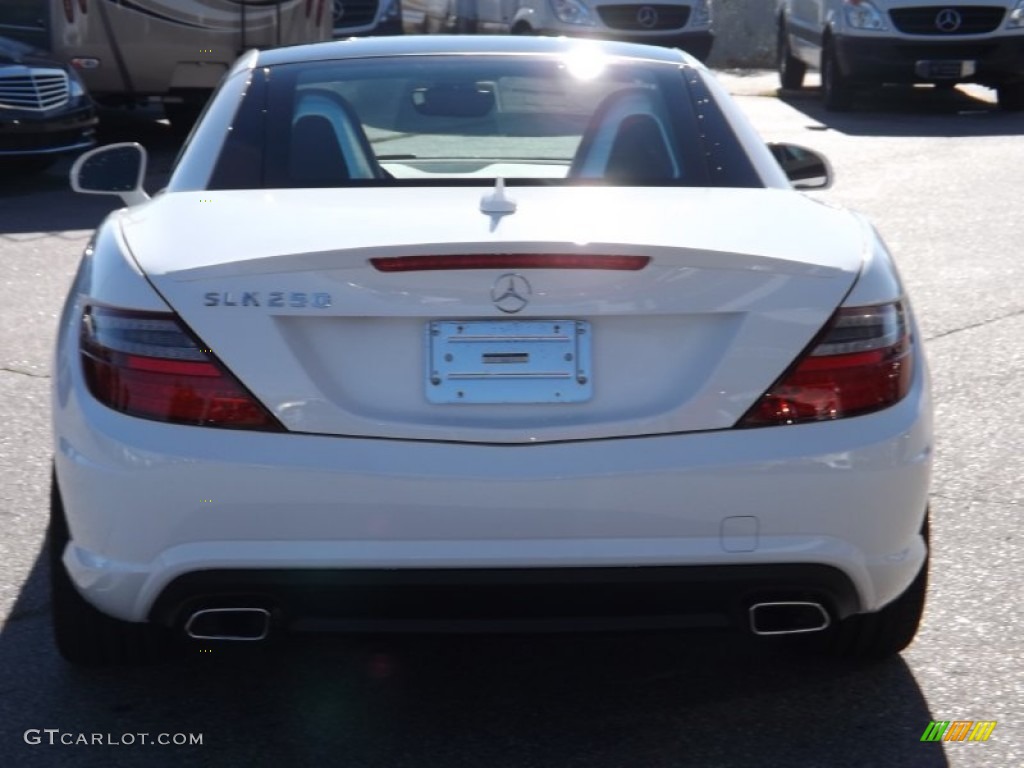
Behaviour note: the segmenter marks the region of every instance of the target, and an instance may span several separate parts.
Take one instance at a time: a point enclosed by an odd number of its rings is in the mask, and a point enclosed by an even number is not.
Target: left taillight
[[[910,388],[912,376],[912,342],[903,305],[899,302],[873,306],[840,308],[815,342],[790,370],[764,394],[738,423],[737,427],[756,427],[832,420],[866,414],[891,406],[905,397]]]
[[[224,428],[282,431],[281,425],[180,321],[175,314],[132,311],[90,306],[83,312],[80,335],[81,361],[85,380],[92,396],[110,408],[133,416],[171,423]]]

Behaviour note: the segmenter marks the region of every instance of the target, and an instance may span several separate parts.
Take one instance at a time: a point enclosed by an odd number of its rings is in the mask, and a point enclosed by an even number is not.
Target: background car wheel
[[[878,661],[898,653],[908,646],[916,635],[924,609],[930,556],[930,552],[917,577],[899,597],[876,613],[856,615],[841,622],[833,635],[832,653],[837,657],[849,661]],[[930,547],[929,540],[929,522],[927,513],[922,530],[926,545]]]
[[[997,89],[998,102],[1001,109],[1014,112],[1024,110],[1024,83],[1014,83],[1000,86]]]
[[[785,89],[798,90],[803,86],[807,65],[802,61],[793,56],[789,44],[784,20],[780,20],[778,33],[777,56],[777,63],[781,86]]]
[[[48,545],[51,587],[51,609],[55,642],[62,657],[72,664],[83,665],[141,664],[155,661],[165,656],[169,650],[170,633],[163,628],[148,624],[138,624],[117,620],[99,611],[81,596],[70,579],[62,561],[62,555],[69,539],[69,533],[59,489],[54,474],[51,478],[51,503]]]
[[[850,109],[852,102],[852,89],[847,79],[840,70],[832,41],[827,39],[822,52],[821,69],[821,86],[824,104],[825,108],[832,111],[844,111]]]
[[[535,34],[532,28],[528,24],[524,23],[518,23],[513,27],[511,31],[513,35],[527,35],[527,36]]]

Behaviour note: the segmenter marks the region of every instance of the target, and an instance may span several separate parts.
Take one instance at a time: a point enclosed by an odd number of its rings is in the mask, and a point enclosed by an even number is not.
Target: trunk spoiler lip
[[[847,270],[837,266],[814,264],[767,255],[684,247],[610,243],[593,243],[582,249],[578,244],[550,242],[516,243],[475,242],[466,243],[402,245],[330,250],[265,256],[160,273],[146,271],[150,277],[171,279],[176,282],[196,282],[209,279],[310,272],[370,270],[374,260],[413,258],[495,256],[495,265],[484,267],[455,267],[455,269],[506,269],[508,262],[502,255],[572,257],[591,256],[639,257],[646,260],[645,267],[706,269],[732,271],[753,271],[776,275],[831,279],[847,274]],[[533,266],[526,269],[558,269],[567,267]],[[389,275],[387,270],[372,270],[383,278]]]

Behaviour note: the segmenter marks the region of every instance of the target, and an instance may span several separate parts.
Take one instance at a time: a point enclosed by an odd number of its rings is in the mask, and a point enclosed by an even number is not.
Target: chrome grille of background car
[[[59,107],[69,100],[69,86],[67,74],[60,69],[31,69],[24,67],[13,67],[6,70],[0,70],[0,106],[31,110],[44,110]]]
[[[610,28],[623,30],[642,31],[669,30],[683,28],[688,21],[690,13],[690,6],[684,6],[651,4],[649,5],[603,5],[596,8],[603,23]],[[642,23],[640,13],[641,9],[652,9],[655,13],[653,23],[646,25]]]
[[[366,25],[374,22],[378,6],[378,0],[343,0],[334,3],[334,29],[341,29]]]
[[[895,27],[903,33],[925,35],[961,35],[990,33],[998,28],[1006,12],[1006,8],[993,6],[940,6],[892,9],[889,13]],[[960,25],[954,30],[942,30],[937,23],[939,13],[947,10],[955,11],[960,17]]]

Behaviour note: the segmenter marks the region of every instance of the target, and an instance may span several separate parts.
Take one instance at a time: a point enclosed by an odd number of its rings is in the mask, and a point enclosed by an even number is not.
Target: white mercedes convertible
[[[55,454],[50,533],[54,624],[60,653],[79,664],[159,659],[174,638],[255,642],[286,631],[732,627],[757,635],[816,634],[816,646],[846,658],[879,658],[898,652],[914,638],[924,603],[928,556],[928,482],[933,443],[927,369],[907,297],[887,248],[868,221],[798,191],[828,185],[832,173],[821,155],[792,145],[766,146],[708,70],[683,52],[642,46],[554,39],[427,36],[358,40],[246,53],[226,76],[188,140],[166,188],[150,198],[142,186],[146,154],[139,145],[113,145],[86,153],[71,170],[78,191],[121,195],[127,206],[106,218],[86,250],[61,318],[53,390]]]

